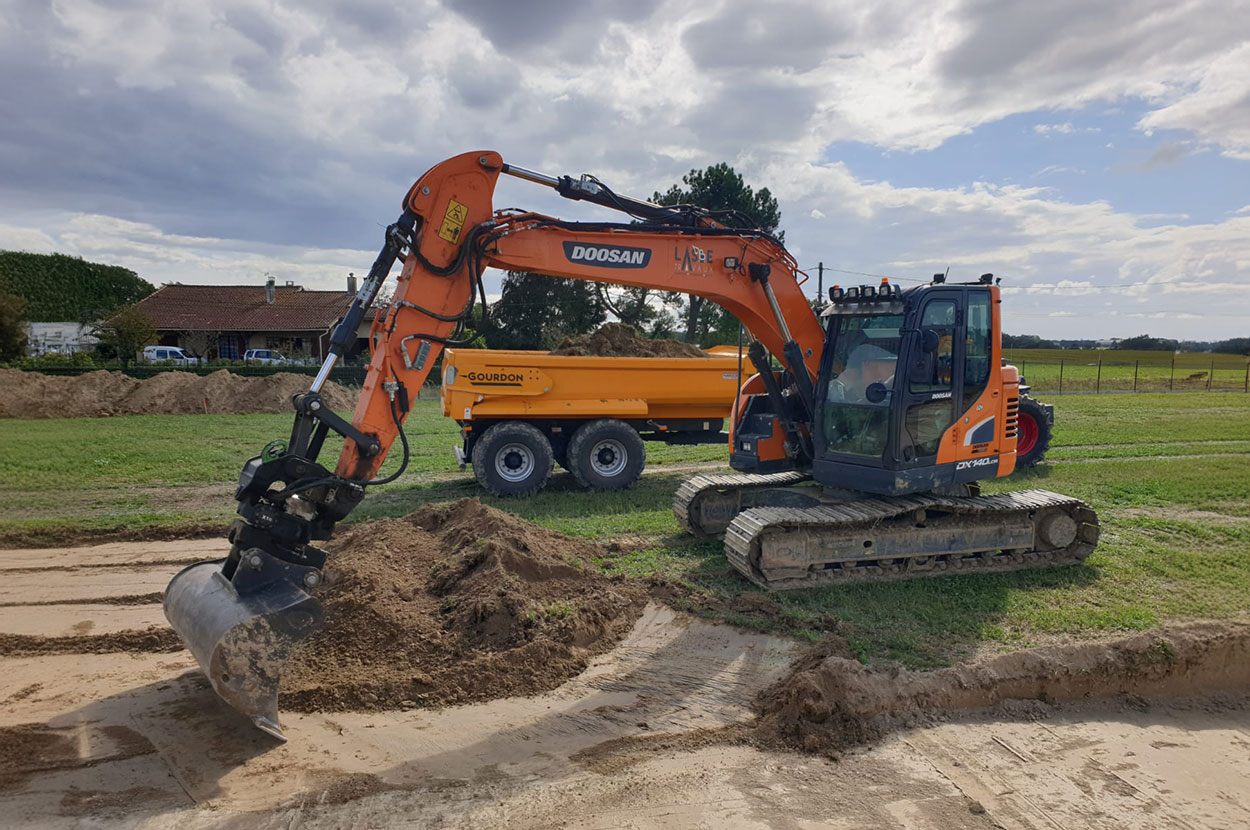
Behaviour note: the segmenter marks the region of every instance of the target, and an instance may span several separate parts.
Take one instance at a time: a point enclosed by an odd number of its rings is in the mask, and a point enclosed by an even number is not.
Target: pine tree
[[[781,219],[778,203],[766,187],[756,191],[728,164],[723,162],[701,170],[693,169],[682,178],[682,185],[674,185],[665,193],[656,192],[651,201],[665,205],[689,204],[724,213],[717,219],[729,227],[760,229],[775,236],[784,243],[784,231],[776,231]],[[686,341],[710,346],[724,341],[732,333],[732,340],[736,342],[738,327],[737,321],[720,307],[692,295],[688,299],[684,312]]]

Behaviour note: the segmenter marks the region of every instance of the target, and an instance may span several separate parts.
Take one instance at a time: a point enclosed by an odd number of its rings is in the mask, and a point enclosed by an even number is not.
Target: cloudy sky
[[[128,266],[152,282],[261,283],[265,272],[314,288],[339,287],[348,271],[365,272],[412,179],[446,156],[489,147],[513,163],[555,175],[592,172],[621,192],[645,198],[694,168],[725,161],[779,199],[788,244],[804,267],[816,265],[915,280],[950,267],[953,279],[993,272],[1003,277],[1008,331],[1062,337],[1161,336],[1208,339],[1250,335],[1250,0],[1084,0],[828,1],[499,0],[353,0],[156,2],[152,0],[0,0],[0,248],[65,253]],[[498,189],[496,206],[522,206],[576,219],[605,215],[510,179]],[[874,280],[835,272],[835,281]]]

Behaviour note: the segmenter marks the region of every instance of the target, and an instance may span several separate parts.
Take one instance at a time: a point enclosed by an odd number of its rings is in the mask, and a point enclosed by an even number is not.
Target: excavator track
[[[889,581],[965,572],[1004,572],[1044,566],[1080,564],[1096,546],[1100,532],[1097,514],[1084,502],[1040,489],[985,496],[957,497],[926,495],[874,498],[803,508],[781,507],[751,507],[736,515],[725,534],[726,555],[733,566],[754,583],[769,590],[788,590],[867,581]]]
[[[675,493],[673,507],[677,520],[686,531],[705,538],[716,538],[723,535],[731,522],[743,509],[754,506],[752,497],[780,488],[787,488],[811,480],[811,475],[790,471],[773,474],[726,474],[698,475],[684,481]],[[814,497],[791,506],[805,506],[808,501],[812,504],[819,503]]]

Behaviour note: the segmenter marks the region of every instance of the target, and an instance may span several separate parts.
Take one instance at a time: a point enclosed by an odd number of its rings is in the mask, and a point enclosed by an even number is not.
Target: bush
[[[0,290],[0,360],[11,360],[19,358],[25,354],[27,346],[27,324],[29,320],[28,305],[24,298]]]
[[[5,364],[8,368],[16,368],[26,370],[55,369],[69,368],[78,369],[91,369],[100,368],[89,353],[81,351],[69,355],[51,352],[36,356],[23,357]]]

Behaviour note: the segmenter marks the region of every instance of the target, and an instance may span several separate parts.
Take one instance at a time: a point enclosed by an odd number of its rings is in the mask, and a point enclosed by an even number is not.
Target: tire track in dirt
[[[47,600],[29,600],[17,602],[0,602],[0,608],[36,608],[48,606],[82,605],[86,604],[97,605],[136,605],[159,604],[163,598],[163,592],[153,592],[148,594],[117,595],[98,597],[87,600],[75,597]]]

